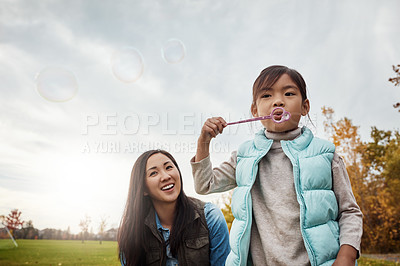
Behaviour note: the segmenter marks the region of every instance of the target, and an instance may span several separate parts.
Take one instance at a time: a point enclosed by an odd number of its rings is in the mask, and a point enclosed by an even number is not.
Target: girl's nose
[[[276,99],[273,106],[276,107],[284,107],[284,103],[282,99],[278,98],[280,99]]]

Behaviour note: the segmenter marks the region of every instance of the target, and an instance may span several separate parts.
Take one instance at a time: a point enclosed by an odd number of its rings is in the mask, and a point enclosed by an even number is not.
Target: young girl
[[[355,200],[345,166],[341,158],[336,154],[334,145],[327,141],[316,138],[307,127],[298,128],[300,117],[308,115],[310,104],[306,94],[306,85],[301,75],[295,70],[282,66],[270,66],[262,71],[254,83],[251,110],[253,117],[268,116],[275,107],[282,107],[291,114],[290,119],[281,123],[276,123],[270,119],[260,121],[265,128],[257,133],[253,139],[240,145],[238,151],[233,152],[230,159],[213,169],[209,157],[209,146],[211,139],[217,136],[227,125],[224,119],[220,117],[209,118],[204,124],[198,140],[197,153],[191,162],[192,166],[196,192],[202,194],[225,191],[235,188],[232,198],[232,212],[235,217],[230,234],[231,251],[226,261],[226,265],[318,265],[354,265],[359,254],[362,231],[362,214]],[[283,115],[281,111],[274,114],[275,120],[280,120]]]
[[[122,265],[223,265],[229,252],[229,235],[227,226],[221,210],[211,203],[205,203],[199,200],[187,197],[182,188],[182,176],[175,159],[168,152],[161,150],[151,150],[142,154],[134,164],[131,176],[127,202],[118,234],[119,257]]]

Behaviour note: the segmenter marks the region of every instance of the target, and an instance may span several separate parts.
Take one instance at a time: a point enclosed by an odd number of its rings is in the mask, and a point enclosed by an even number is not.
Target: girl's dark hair
[[[293,81],[299,89],[301,93],[303,101],[307,99],[307,95],[306,84],[303,78],[300,73],[293,69],[289,68],[285,66],[278,65],[274,65],[268,67],[261,71],[260,75],[258,76],[253,85],[253,98],[251,107],[253,108],[256,104],[257,97],[263,88],[267,88],[273,86],[278,79],[284,74],[288,74]]]
[[[168,157],[173,163],[178,170],[181,182],[182,183],[182,175],[176,161],[171,154],[163,150],[150,150],[140,155],[133,166],[130,181],[127,200],[125,208],[118,232],[118,240],[119,258],[127,265],[145,265],[145,254],[148,242],[145,238],[145,234],[146,230],[144,220],[147,215],[152,204],[150,196],[144,196],[145,189],[146,167],[147,162],[150,157],[155,154],[160,153]],[[193,205],[189,198],[184,193],[182,184],[181,190],[177,200],[175,219],[173,225],[170,236],[170,246],[172,254],[176,257],[178,249],[184,238],[183,234],[185,222],[194,218],[195,213]]]

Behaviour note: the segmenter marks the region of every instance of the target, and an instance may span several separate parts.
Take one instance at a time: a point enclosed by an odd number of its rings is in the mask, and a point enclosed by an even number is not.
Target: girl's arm
[[[229,242],[229,233],[227,225],[224,217],[221,211],[218,207],[213,204],[208,202],[204,207],[204,211],[207,224],[209,231],[210,261],[210,265],[213,266],[225,265],[225,261],[230,251]]]
[[[209,156],[209,146],[212,138],[214,138],[223,131],[224,127],[226,127],[226,123],[224,119],[220,117],[208,118],[202,128],[202,130],[198,140],[197,153],[191,161],[192,170],[195,187],[195,191],[199,194],[206,194],[226,191],[236,187],[235,171],[236,167],[236,154],[234,151],[229,161],[222,163],[219,167],[213,168]]]
[[[337,257],[337,262],[342,261],[349,260],[353,261],[353,266],[355,261],[360,255],[360,247],[362,234],[363,230],[362,226],[362,213],[357,203],[353,194],[351,185],[345,165],[341,157],[335,153],[332,163],[333,183],[333,189],[338,203],[339,211],[338,220],[340,231],[340,250]]]
[[[234,188],[237,186],[236,181],[236,175],[235,175],[237,159],[237,155],[236,151],[233,151],[229,160],[224,162],[217,167],[213,168],[209,156],[203,159],[199,162],[195,162],[195,158],[192,158],[191,163],[195,189],[196,193],[203,195],[212,193],[223,192]]]

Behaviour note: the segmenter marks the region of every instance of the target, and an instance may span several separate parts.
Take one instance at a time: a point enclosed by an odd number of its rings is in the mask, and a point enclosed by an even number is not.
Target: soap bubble
[[[123,82],[129,83],[137,81],[143,74],[144,68],[143,58],[140,52],[136,48],[130,47],[125,47],[115,52],[112,56],[111,62],[113,75],[119,80]]]
[[[163,45],[162,50],[162,56],[166,62],[172,64],[181,62],[184,58],[186,53],[186,50],[184,45],[183,42],[177,39],[170,39]]]
[[[47,67],[42,70],[36,75],[35,80],[37,89],[39,94],[45,99],[49,101],[56,102],[63,102],[67,101],[71,99],[77,94],[78,88],[78,84],[75,75],[71,72],[61,67]]]

